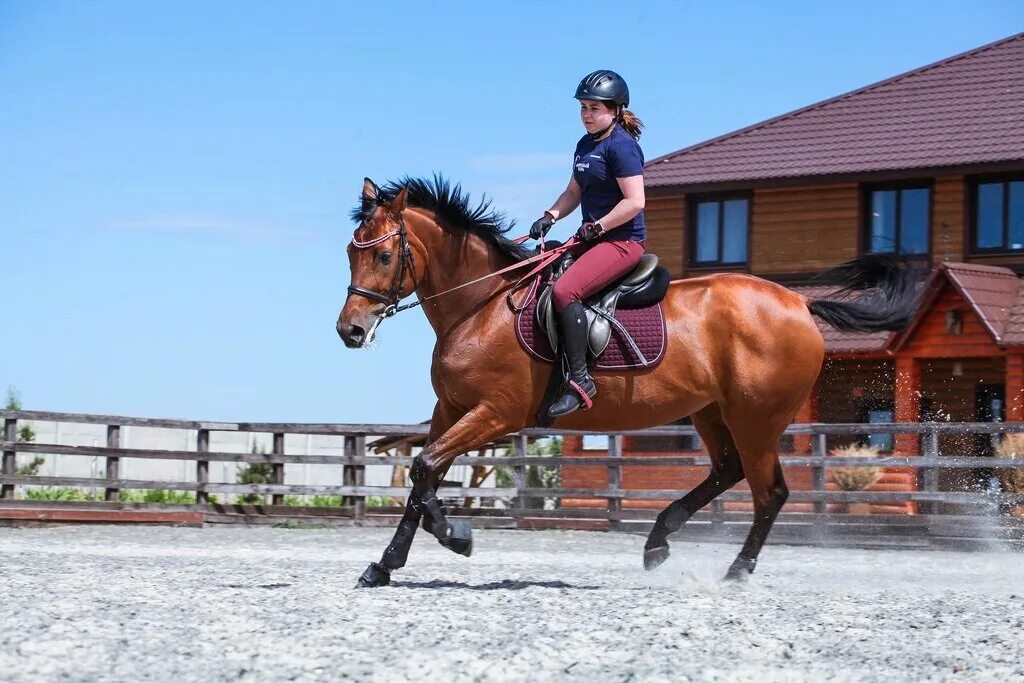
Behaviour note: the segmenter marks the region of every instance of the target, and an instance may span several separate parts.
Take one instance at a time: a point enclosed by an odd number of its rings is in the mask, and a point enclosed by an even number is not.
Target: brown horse
[[[672,282],[663,301],[668,341],[665,357],[654,369],[596,373],[598,392],[593,408],[560,418],[553,427],[592,431],[619,431],[653,427],[691,416],[713,462],[708,479],[661,511],[645,545],[644,564],[650,570],[668,557],[667,536],[720,494],[746,477],[753,495],[754,521],[748,537],[726,577],[740,580],[754,570],[756,558],[788,493],[777,455],[778,440],[810,392],[823,362],[824,342],[811,314],[841,329],[865,331],[901,329],[915,307],[912,274],[891,260],[866,256],[832,271],[845,293],[876,287],[875,295],[850,300],[810,300],[779,285],[744,274],[720,274]],[[348,249],[352,285],[335,327],[347,346],[358,349],[371,341],[380,322],[396,311],[399,300],[415,293],[436,336],[430,379],[437,397],[426,448],[415,458],[411,472],[413,487],[402,522],[379,563],[372,563],[359,580],[361,586],[387,585],[391,571],[404,566],[419,521],[446,547],[468,556],[473,546],[468,522],[446,519],[434,491],[455,458],[495,439],[533,425],[553,367],[531,359],[518,343],[506,294],[522,271],[492,277],[455,289],[534,254],[503,236],[511,226],[484,201],[473,209],[460,189],[437,177],[430,181],[407,179],[380,188],[367,178],[353,216],[358,225]]]

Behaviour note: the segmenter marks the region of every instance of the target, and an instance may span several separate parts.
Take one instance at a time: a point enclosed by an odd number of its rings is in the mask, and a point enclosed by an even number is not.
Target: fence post
[[[347,487],[354,486],[354,471],[351,465],[344,461],[342,462],[342,486]],[[346,459],[354,454],[354,449],[353,436],[346,434],[343,438],[343,454]],[[342,507],[354,505],[354,497],[347,495],[343,495],[340,502]]]
[[[365,466],[345,463],[343,467],[343,485],[347,487],[360,487],[365,485]],[[365,456],[365,435],[359,434],[357,435],[345,435],[344,440],[344,453],[346,457]],[[350,505],[354,507],[355,517],[360,519],[365,517],[365,495],[354,495],[352,496],[342,496],[342,506]]]
[[[827,489],[827,478],[824,464],[816,463],[813,467],[813,486],[816,492],[825,492]],[[812,440],[812,456],[816,458],[824,459],[826,456],[827,442],[826,444],[827,435],[824,433],[814,433]],[[826,501],[822,500],[816,500],[813,504],[813,511],[817,514],[827,514],[828,509]]]
[[[712,518],[711,519],[712,528],[717,529],[716,533],[720,533],[721,530],[724,523],[724,501],[720,498],[715,498],[711,503]]]
[[[119,465],[120,458],[116,456],[107,456],[106,461],[106,478],[108,481],[115,482],[120,478]],[[107,425],[107,448],[114,449],[119,449],[121,446],[121,438],[120,425]],[[119,501],[119,489],[116,485],[105,488],[104,499],[107,501]]]
[[[516,489],[517,489],[514,507],[518,510],[526,510],[526,498],[521,491],[527,487],[527,465],[524,463],[517,463],[514,467]],[[524,435],[517,435],[513,437],[513,452],[515,457],[520,458],[526,458],[528,447],[528,437]]]
[[[365,465],[358,464],[352,467],[354,486],[359,487],[365,487]],[[353,443],[355,455],[359,457],[364,457],[366,453],[365,435],[359,434],[353,438]],[[355,515],[357,519],[361,519],[365,518],[366,508],[366,497],[362,495],[355,496]]]
[[[608,506],[611,530],[619,530],[623,527],[619,514],[622,509],[622,498],[608,498]],[[608,490],[616,492],[621,491],[622,479],[622,473],[621,464],[617,462],[608,465]],[[617,459],[622,457],[622,446],[623,436],[616,434],[611,434],[608,440],[608,457]]]
[[[4,450],[2,457],[2,473],[6,476],[12,476],[16,474],[16,451],[12,450]],[[4,418],[4,440],[12,444],[16,443],[18,438],[17,419]],[[7,499],[15,499],[15,485],[11,484],[3,484],[0,490],[0,498]]]
[[[927,466],[920,469],[920,482],[919,487],[921,491],[934,492],[938,490],[938,468]],[[922,454],[926,460],[937,459],[939,455],[938,448],[938,433],[934,430],[923,433]],[[925,514],[937,514],[937,503],[929,501],[921,501],[919,504]]]
[[[276,485],[283,485],[285,482],[285,474],[284,463],[278,463],[276,462],[272,464],[272,483]],[[284,445],[284,433],[280,432],[274,432],[273,437],[272,452],[275,456],[284,455],[285,450]],[[273,505],[284,505],[284,493],[274,493],[271,499]]]
[[[196,460],[196,475],[198,487],[196,495],[196,500],[197,504],[207,504],[209,500],[209,495],[203,488],[209,481],[209,461],[200,459]],[[199,429],[197,433],[197,453],[204,453],[209,452],[209,429]]]

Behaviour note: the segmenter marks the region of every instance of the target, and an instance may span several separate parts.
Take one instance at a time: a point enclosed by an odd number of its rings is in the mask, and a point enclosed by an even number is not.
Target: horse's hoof
[[[390,572],[384,567],[377,563],[371,563],[361,576],[356,585],[357,588],[376,587],[386,586],[390,584]]]
[[[472,529],[469,523],[464,520],[449,520],[446,532],[445,538],[439,539],[442,546],[446,547],[456,553],[467,557],[471,556],[473,544],[472,539]]]
[[[643,561],[645,570],[650,571],[664,563],[668,558],[670,553],[668,544],[652,548],[645,549]]]
[[[743,558],[737,558],[730,567],[724,579],[726,581],[741,583],[747,582],[755,567],[756,561]]]

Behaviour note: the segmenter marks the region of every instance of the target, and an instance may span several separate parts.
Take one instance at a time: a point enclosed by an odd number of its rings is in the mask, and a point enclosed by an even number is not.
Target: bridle
[[[398,235],[399,240],[399,265],[394,279],[386,294],[349,284],[348,292],[384,304],[386,308],[375,320],[366,335],[366,339],[372,339],[375,330],[383,320],[405,310],[419,306],[433,298],[441,296],[490,278],[536,263],[534,268],[512,285],[507,295],[510,307],[517,313],[529,302],[524,301],[517,305],[513,298],[514,293],[533,277],[539,274],[565,251],[577,243],[575,236],[563,244],[552,249],[544,250],[543,242],[537,255],[459,285],[403,305],[399,305],[405,278],[407,271],[412,276],[414,293],[419,287],[415,266],[413,252],[407,238],[407,230],[403,214],[401,211],[398,215],[398,228],[370,240],[360,241],[353,234],[352,245],[359,249],[365,249],[381,243]],[[529,236],[524,236],[513,241],[519,243],[525,241]]]
[[[384,304],[386,307],[380,318],[388,318],[403,310],[417,306],[421,304],[421,300],[405,305],[399,306],[406,273],[410,273],[414,282],[413,292],[418,288],[418,281],[416,276],[413,252],[407,238],[407,230],[403,214],[398,213],[398,228],[376,238],[365,241],[359,241],[353,234],[352,243],[358,249],[370,248],[395,236],[399,236],[399,247],[398,252],[399,266],[388,292],[385,294],[353,285],[348,286],[348,292]]]

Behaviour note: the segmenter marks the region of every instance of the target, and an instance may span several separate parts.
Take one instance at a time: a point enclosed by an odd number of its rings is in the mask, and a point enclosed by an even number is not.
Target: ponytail
[[[618,119],[622,128],[635,140],[639,140],[644,126],[643,122],[630,110],[623,108],[620,113]]]

